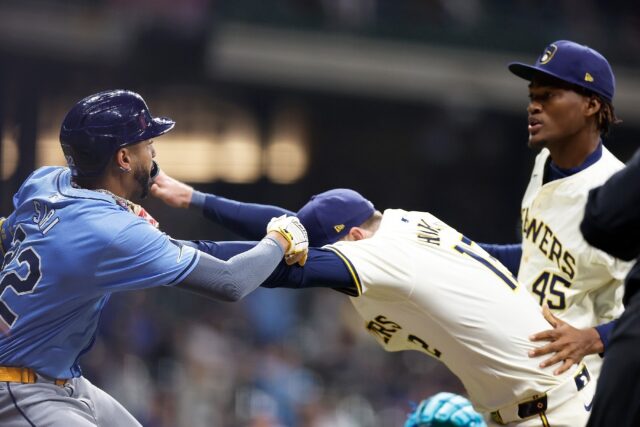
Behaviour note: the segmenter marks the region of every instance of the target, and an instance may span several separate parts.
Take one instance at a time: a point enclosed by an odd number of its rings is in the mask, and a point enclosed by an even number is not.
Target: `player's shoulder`
[[[579,173],[575,175],[576,184],[581,185],[587,191],[594,187],[601,185],[612,175],[624,167],[624,163],[621,161],[604,146],[602,148],[602,154],[599,160]]]
[[[612,153],[603,145],[602,155],[601,159],[602,165],[606,168],[616,171],[621,169],[626,165]]]
[[[402,227],[413,226],[420,224],[427,224],[436,226],[440,228],[447,226],[444,222],[431,213],[423,211],[411,211],[400,209],[386,209],[383,213],[381,228],[384,226],[393,226],[393,225]]]
[[[14,196],[14,202],[17,206],[22,201],[42,193],[55,191],[56,184],[56,179],[60,174],[64,173],[65,168],[52,166],[46,166],[37,169],[28,176],[22,184]]]

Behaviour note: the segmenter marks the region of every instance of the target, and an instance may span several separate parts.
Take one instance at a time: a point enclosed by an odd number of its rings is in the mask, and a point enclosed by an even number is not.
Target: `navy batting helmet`
[[[109,90],[92,95],[78,102],[67,114],[61,126],[60,141],[68,165],[74,177],[94,177],[100,175],[118,149],[157,137],[171,130],[175,124],[173,120],[166,118],[153,118],[143,98],[135,92],[124,90]]]

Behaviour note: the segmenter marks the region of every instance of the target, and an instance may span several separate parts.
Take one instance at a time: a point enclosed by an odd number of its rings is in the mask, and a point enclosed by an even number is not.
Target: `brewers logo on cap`
[[[585,88],[601,96],[608,102],[612,102],[615,94],[615,78],[610,65],[604,56],[590,47],[566,40],[558,40],[548,45],[533,65],[520,62],[513,62],[508,65],[510,71],[516,75],[531,82],[535,77],[539,73]]]
[[[551,44],[548,48],[546,48],[543,54],[540,59],[540,64],[545,64],[549,62],[552,59],[556,52],[558,48],[555,44]]]

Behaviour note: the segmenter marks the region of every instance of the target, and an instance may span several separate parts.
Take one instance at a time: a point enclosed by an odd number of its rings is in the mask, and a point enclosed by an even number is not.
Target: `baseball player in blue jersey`
[[[321,249],[311,248],[304,268],[286,268],[280,265],[262,286],[299,288],[330,287],[347,294],[363,320],[366,328],[386,351],[415,350],[443,362],[463,383],[475,408],[493,420],[491,425],[576,427],[586,424],[588,411],[583,405],[592,399],[592,386],[586,366],[554,377],[551,368],[539,368],[540,361],[527,356],[535,345],[527,339],[531,334],[548,327],[536,302],[504,268],[473,242],[429,213],[389,209],[382,214],[376,211],[371,203],[353,190],[334,189],[312,197],[296,214],[308,231],[312,245],[327,245]],[[206,216],[250,238],[269,217],[287,211],[274,206],[247,204],[201,193],[161,173],[151,189],[151,193],[172,206],[200,208]],[[410,427],[434,425],[467,427],[484,425],[484,421],[458,396],[439,395],[420,405],[407,422]],[[224,253],[214,247],[215,255],[225,259],[235,252]]]
[[[80,101],[69,111],[62,124],[60,139],[69,168],[45,167],[38,169],[27,178],[13,198],[14,212],[0,222],[0,247],[3,257],[0,283],[0,425],[8,427],[29,426],[137,426],[141,425],[118,402],[82,376],[79,360],[92,347],[100,314],[111,293],[160,286],[172,286],[222,300],[236,301],[258,286],[274,269],[284,254],[306,250],[306,233],[295,218],[279,217],[270,222],[267,234],[255,248],[224,261],[198,251],[196,243],[173,240],[158,230],[149,216],[129,199],[146,196],[152,177],[158,169],[154,161],[153,139],[171,130],[175,123],[169,119],[152,117],[143,99],[133,92],[118,90],[98,93]]]

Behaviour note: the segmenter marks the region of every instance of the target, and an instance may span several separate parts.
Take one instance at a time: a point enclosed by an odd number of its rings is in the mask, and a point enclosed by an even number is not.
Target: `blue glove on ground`
[[[456,394],[445,392],[440,392],[433,396],[422,401],[409,415],[403,427],[486,427],[486,424],[481,415],[474,410],[472,405],[468,399]]]

